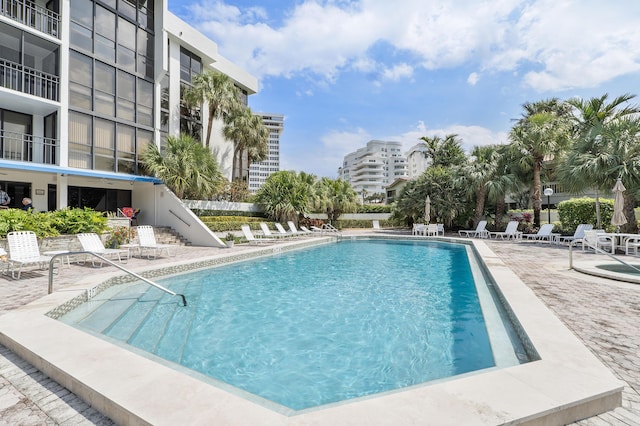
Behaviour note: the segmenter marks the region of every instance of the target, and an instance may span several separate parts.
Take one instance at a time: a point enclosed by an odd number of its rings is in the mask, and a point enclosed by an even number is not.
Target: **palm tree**
[[[482,219],[487,193],[487,186],[490,181],[496,177],[498,165],[499,155],[496,146],[476,146],[472,151],[470,161],[462,167],[462,180],[467,190],[467,194],[469,198],[475,197],[476,205],[475,204],[474,227]]]
[[[592,158],[588,161],[577,158],[590,152],[598,152],[606,154],[603,150],[609,148],[603,143],[602,135],[608,125],[629,116],[640,112],[640,108],[635,105],[621,106],[636,97],[628,93],[620,96],[608,103],[608,94],[586,100],[576,98],[570,99],[567,103],[574,107],[577,142],[574,150],[568,159],[559,167],[559,174],[566,188],[575,193],[580,192],[588,188],[596,189],[596,213],[597,227],[601,228],[601,221],[599,195],[600,190],[609,190],[610,182],[605,178],[604,161],[598,161],[598,158]],[[574,168],[573,164],[581,164]]]
[[[443,139],[438,136],[429,137],[425,135],[419,139],[426,143],[427,149],[426,156],[431,159],[431,166],[445,166],[445,167],[462,164],[466,159],[465,153],[461,146],[461,142],[456,134],[449,134]]]
[[[242,107],[232,111],[222,132],[226,138],[234,143],[233,162],[232,176],[235,178],[244,178],[244,170],[248,170],[252,161],[261,161],[265,159],[267,155],[269,131],[264,125],[261,117],[252,113],[251,109],[247,107]],[[247,157],[247,167],[243,165],[245,153]]]
[[[342,213],[356,212],[358,204],[358,198],[357,194],[349,182],[339,179],[331,179],[324,177],[316,184],[318,197],[314,201],[313,208],[326,212],[330,223],[338,219]]]
[[[216,161],[212,153],[190,136],[184,135],[180,137],[168,137],[165,149],[162,153],[155,144],[149,144],[142,153],[141,160],[146,171],[164,181],[169,188],[181,199],[185,198],[206,199],[218,192],[223,184],[223,180]]]
[[[261,117],[252,113],[249,107],[235,109],[229,116],[227,123],[223,131],[225,137],[233,142],[233,165],[232,176],[235,178],[245,178],[244,171],[250,169],[252,161],[261,161],[268,157],[269,130],[264,124]],[[244,160],[246,154],[248,166],[244,167]]]
[[[256,203],[260,205],[265,213],[273,220],[280,222],[284,222],[290,220],[296,220],[299,214],[304,214],[307,212],[311,187],[305,182],[293,171],[279,171],[270,175],[258,191],[255,198]]]
[[[533,185],[531,197],[533,203],[534,217],[534,227],[540,227],[540,213],[542,204],[541,191],[541,172],[544,162],[556,159],[569,146],[571,139],[571,113],[570,106],[555,98],[532,103],[525,103],[523,107],[525,111],[522,118],[518,120],[511,130],[509,136],[512,143],[512,147],[519,155],[521,165],[530,164],[533,172]]]
[[[240,108],[240,93],[238,88],[234,84],[230,77],[219,72],[210,70],[202,74],[197,75],[193,78],[191,87],[185,91],[184,98],[187,105],[198,105],[206,103],[208,106],[208,118],[207,135],[205,141],[205,146],[209,147],[214,119],[221,119],[226,120],[228,116],[236,109]]]
[[[633,116],[626,116],[613,121],[609,121],[598,129],[598,135],[594,138],[585,137],[578,140],[560,168],[560,173],[564,182],[573,188],[586,186],[609,192],[614,185],[617,178],[621,178],[628,190],[624,192],[624,208],[627,224],[621,228],[623,232],[636,233],[638,229],[634,211],[636,203],[636,188],[640,187],[640,169],[636,166],[640,160],[640,118]]]
[[[505,199],[507,194],[517,191],[522,187],[524,181],[520,177],[520,170],[517,166],[517,160],[511,155],[513,151],[509,149],[509,145],[497,145],[495,148],[498,158],[495,173],[491,179],[485,184],[488,200],[495,202],[496,206],[495,223],[502,224],[506,204]],[[525,182],[530,182],[530,179]]]

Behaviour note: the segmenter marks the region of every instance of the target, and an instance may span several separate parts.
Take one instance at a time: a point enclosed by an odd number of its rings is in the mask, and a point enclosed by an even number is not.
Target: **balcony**
[[[0,159],[35,163],[56,165],[57,139],[40,137],[24,134],[5,131],[0,130]]]
[[[0,0],[0,14],[22,24],[54,37],[59,38],[59,34],[60,18],[58,13],[47,9],[30,1],[10,0]]]
[[[0,59],[0,86],[50,100],[59,101],[59,77],[36,70],[4,59]]]

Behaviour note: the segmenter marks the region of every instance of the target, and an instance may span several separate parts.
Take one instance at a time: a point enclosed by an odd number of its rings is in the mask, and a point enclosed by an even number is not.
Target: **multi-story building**
[[[262,117],[263,124],[269,130],[268,149],[268,155],[266,160],[259,162],[251,163],[249,173],[249,189],[251,193],[256,193],[270,175],[280,170],[280,136],[284,129],[284,116],[280,114],[264,113],[255,113]]]
[[[365,198],[374,194],[381,194],[383,199],[386,192],[386,187],[397,179],[408,175],[406,159],[402,152],[402,143],[387,141],[373,140],[368,142],[366,146],[344,156],[343,165],[338,170],[338,177],[349,182],[364,202]]]
[[[408,177],[412,180],[417,178],[429,167],[430,163],[430,159],[425,155],[427,148],[426,142],[420,142],[410,148],[406,154],[407,161],[407,165]]]
[[[12,198],[12,206],[19,206],[22,196],[31,196],[35,209],[43,211],[72,206],[111,211],[123,206],[144,206],[142,221],[154,220],[153,210],[157,204],[151,197],[159,180],[141,175],[140,154],[149,143],[160,146],[165,137],[186,132],[197,135],[206,135],[207,108],[188,109],[181,101],[181,95],[195,74],[209,70],[216,70],[229,76],[243,93],[245,105],[249,94],[257,92],[257,79],[220,55],[215,43],[169,12],[166,0],[0,0],[0,179],[0,185]],[[232,143],[222,140],[220,123],[215,122],[213,150],[220,160],[223,173],[230,178]]]

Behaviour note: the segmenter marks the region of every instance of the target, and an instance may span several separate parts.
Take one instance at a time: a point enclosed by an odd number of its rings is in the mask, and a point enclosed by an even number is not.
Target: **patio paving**
[[[568,251],[566,247],[530,242],[486,241],[488,245],[583,342],[617,377],[626,383],[623,395],[623,406],[613,411],[578,422],[575,425],[640,425],[640,328],[640,286],[582,274],[568,269]],[[0,425],[113,425],[112,421],[102,415],[79,398],[50,379],[5,347],[0,345]],[[37,299],[47,294],[48,276],[46,272],[28,270],[20,280],[14,280],[8,275],[0,275],[0,315]],[[109,267],[97,268],[72,264],[70,268],[64,267],[59,275],[54,276],[55,291],[63,291],[66,286],[90,274],[104,273]],[[237,245],[232,249],[183,247],[171,261],[188,260],[224,252],[245,250],[249,246]],[[153,260],[133,258],[124,266],[137,272],[163,265],[168,259]],[[577,252],[574,259],[575,264],[591,262],[599,256]]]

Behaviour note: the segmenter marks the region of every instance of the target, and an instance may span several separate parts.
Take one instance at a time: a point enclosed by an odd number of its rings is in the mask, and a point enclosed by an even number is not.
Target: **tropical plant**
[[[330,223],[335,221],[344,213],[355,212],[358,207],[358,198],[357,194],[349,182],[339,179],[331,179],[325,177],[316,183],[316,189],[315,194],[317,194],[312,203],[312,208],[322,211],[326,213]]]
[[[211,137],[214,119],[221,119],[226,123],[229,115],[235,110],[240,108],[240,92],[229,76],[216,71],[209,70],[209,71],[195,76],[192,81],[192,86],[184,92],[184,99],[188,106],[192,106],[206,104],[208,107],[208,120],[207,133],[204,146],[209,147],[211,144]]]
[[[508,135],[513,149],[520,157],[520,167],[530,167],[533,172],[533,184],[531,196],[534,214],[534,227],[540,227],[540,213],[542,204],[541,191],[541,171],[545,161],[556,160],[571,143],[571,110],[569,105],[555,98],[532,103],[525,103],[523,117],[516,122]]]
[[[443,139],[438,136],[429,137],[425,135],[419,139],[426,143],[427,147],[425,154],[426,157],[431,160],[429,165],[432,167],[442,166],[447,167],[455,165],[461,165],[466,161],[466,157],[461,145],[461,142],[456,134],[448,134]]]
[[[470,160],[461,167],[462,174],[461,178],[463,187],[467,189],[467,197],[470,199],[475,199],[475,204],[474,227],[482,219],[487,195],[487,189],[489,182],[498,177],[499,154],[495,146],[476,146],[472,151]]]
[[[263,211],[270,219],[280,222],[285,222],[289,220],[296,220],[299,214],[306,214],[308,207],[311,188],[295,171],[279,171],[270,175],[255,195],[255,202],[260,205]]]
[[[600,97],[596,97],[586,100],[575,98],[568,101],[569,105],[573,106],[575,111],[576,141],[566,159],[558,168],[558,174],[563,183],[564,187],[574,193],[578,193],[588,188],[596,189],[596,219],[597,227],[601,228],[601,222],[599,191],[609,191],[613,185],[611,181],[611,173],[607,170],[612,167],[612,143],[619,148],[627,149],[612,140],[617,137],[616,133],[621,132],[620,136],[625,140],[624,145],[633,144],[634,137],[633,132],[634,121],[617,124],[622,120],[630,117],[640,111],[639,107],[635,105],[624,105],[636,95],[624,94],[607,103],[608,93]],[[629,152],[618,151],[615,155],[620,161],[624,161],[621,157],[625,156],[630,160]],[[627,199],[625,201],[627,220],[630,221],[633,205],[627,206]],[[633,177],[625,176],[627,181]],[[631,196],[631,191],[624,196]],[[606,134],[607,140],[603,139]]]
[[[230,113],[226,124],[223,130],[223,133],[226,139],[230,140],[234,143],[232,177],[243,179],[248,176],[248,172],[251,162],[258,161],[262,161],[267,157],[268,147],[269,130],[263,125],[262,117],[253,114],[250,108],[244,107],[235,109]],[[247,161],[246,168],[243,163],[246,156]],[[245,177],[245,170],[247,174]]]
[[[129,227],[121,226],[117,226],[109,229],[108,236],[106,242],[107,247],[119,248],[120,246],[129,242],[131,236]]]
[[[183,134],[180,138],[169,136],[166,147],[162,153],[155,144],[149,144],[143,152],[141,158],[145,170],[164,181],[167,186],[180,198],[207,199],[220,191],[223,184],[223,180],[216,161],[212,153],[188,135]]]

